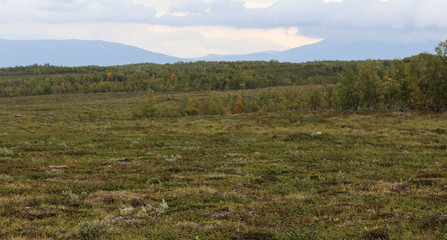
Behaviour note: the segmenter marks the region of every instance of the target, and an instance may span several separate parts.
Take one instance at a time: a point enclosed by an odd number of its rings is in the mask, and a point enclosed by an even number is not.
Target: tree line
[[[210,91],[254,89],[281,86],[304,85],[304,92],[288,93],[282,92],[270,93],[276,100],[264,96],[254,97],[247,98],[241,94],[218,100],[219,94],[211,94],[209,100],[225,103],[221,111],[206,110],[202,103],[196,103],[196,110],[183,106],[183,116],[188,110],[190,114],[223,113],[231,113],[235,102],[239,99],[240,107],[236,112],[253,111],[264,108],[271,103],[261,101],[282,101],[281,106],[271,107],[277,109],[286,108],[352,110],[375,110],[384,109],[419,110],[442,112],[447,111],[447,41],[439,44],[436,48],[436,54],[425,53],[399,60],[333,61],[298,63],[280,63],[276,61],[230,62],[202,62],[167,64],[163,65],[151,64],[140,64],[106,67],[91,66],[81,67],[58,67],[47,64],[22,67],[4,68],[0,69],[0,97],[49,94],[76,93],[122,92],[147,91],[162,92],[179,91],[183,92],[205,90]],[[139,111],[136,115],[144,115]]]
[[[141,64],[107,67],[88,66],[84,67],[59,67],[48,65],[35,65],[23,67],[0,68],[0,97],[7,97],[50,94],[79,93],[124,92],[144,91],[151,89],[157,92],[180,91],[229,90],[245,89],[306,84],[311,77],[316,82],[336,83],[338,74],[346,63],[338,62],[330,63],[320,62],[299,64],[281,63],[274,61],[268,62],[203,62],[185,63],[181,62],[174,64],[159,65],[155,64]]]

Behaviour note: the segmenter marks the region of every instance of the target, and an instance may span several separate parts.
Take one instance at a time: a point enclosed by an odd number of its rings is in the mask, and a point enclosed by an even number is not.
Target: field
[[[144,93],[106,93],[102,94],[74,94],[0,98],[0,239],[277,239],[447,239],[447,116],[440,114],[387,112],[342,113],[332,112],[263,112],[244,114],[132,120],[132,112],[144,99]],[[184,98],[185,93],[156,94],[157,101],[178,101]],[[199,98],[206,93],[197,92],[190,95]]]

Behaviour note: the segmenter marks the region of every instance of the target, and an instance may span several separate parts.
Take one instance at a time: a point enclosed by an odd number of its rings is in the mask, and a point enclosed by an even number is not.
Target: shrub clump
[[[78,230],[81,238],[84,239],[95,239],[104,234],[105,234],[110,226],[106,221],[99,221],[87,222],[83,220],[78,223]]]
[[[11,181],[14,179],[12,177],[8,175],[4,175],[0,174],[0,181]]]
[[[6,147],[2,147],[4,148],[0,148],[0,157],[9,157],[13,156],[13,151],[10,149]]]
[[[79,195],[74,194],[71,190],[66,190],[68,191],[62,191],[61,195],[64,197],[65,197],[66,203],[71,206],[79,206],[80,204],[80,200],[78,196]]]
[[[163,198],[162,203],[160,203],[158,207],[155,207],[153,211],[152,210],[151,215],[160,216],[165,213],[166,213],[169,207],[166,201]]]

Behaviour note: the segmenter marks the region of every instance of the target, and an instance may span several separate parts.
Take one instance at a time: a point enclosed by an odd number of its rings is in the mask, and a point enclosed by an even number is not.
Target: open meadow
[[[103,93],[30,96],[0,99],[0,239],[305,239],[447,239],[447,118],[444,114],[409,112],[344,112],[320,111],[310,112],[286,111],[144,119],[132,119],[132,113],[145,99],[145,93]],[[206,96],[206,92],[186,93],[156,93],[157,102],[177,102],[187,96],[200,99]]]

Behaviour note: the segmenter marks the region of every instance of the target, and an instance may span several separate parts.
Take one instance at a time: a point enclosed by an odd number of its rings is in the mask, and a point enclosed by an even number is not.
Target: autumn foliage
[[[235,105],[231,110],[231,113],[234,114],[238,114],[243,112],[243,104],[242,97],[241,95],[237,95],[237,99]]]

